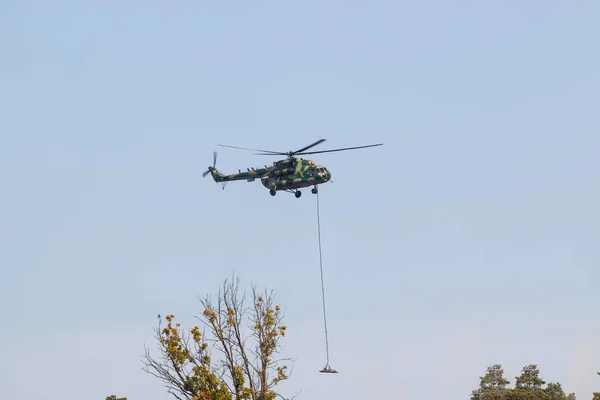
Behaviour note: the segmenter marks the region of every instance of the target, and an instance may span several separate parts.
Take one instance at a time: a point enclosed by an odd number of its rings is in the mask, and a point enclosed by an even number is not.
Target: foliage
[[[548,399],[550,392],[556,397],[556,400],[565,400],[564,393],[561,393],[556,386],[552,385],[548,391],[548,388],[544,389],[541,387],[547,383],[539,377],[539,372],[537,365],[531,364],[523,367],[521,375],[516,378],[515,388],[513,390],[512,397],[519,399]]]
[[[127,398],[125,397],[116,397],[116,395],[111,395],[107,397],[106,400],[127,400]]]
[[[480,386],[471,393],[471,400],[576,400],[574,393],[566,395],[560,383],[547,383],[541,378],[537,365],[533,364],[528,365],[522,368],[521,373],[516,379],[514,388],[508,388],[510,381],[504,377],[504,372],[500,364],[496,364],[488,367],[484,376],[480,378]]]
[[[187,335],[180,328],[180,324],[175,322],[175,316],[171,314],[165,317],[165,327],[160,315],[156,335],[162,359],[158,361],[152,358],[147,350],[144,370],[163,381],[169,392],[181,400],[273,400],[278,396],[283,397],[275,391],[275,386],[282,381],[288,379],[287,366],[281,364],[289,359],[275,359],[280,349],[280,339],[285,336],[287,327],[281,323],[283,318],[279,304],[275,304],[272,291],[257,292],[256,287],[252,287],[252,307],[244,308],[245,293],[240,296],[238,292],[239,278],[234,281],[225,281],[216,298],[216,303],[208,296],[199,300],[204,308],[202,315],[199,319],[210,335],[195,325]],[[255,345],[249,347],[243,326],[246,315],[249,323],[248,329]],[[222,357],[216,359],[212,354],[213,349],[218,350]]]
[[[510,383],[504,376],[504,371],[500,364],[495,364],[489,367],[488,367],[484,376],[480,378],[480,387],[472,392],[471,400],[484,400],[507,399],[506,395],[507,391],[506,386]]]
[[[545,398],[548,400],[566,400],[569,398],[568,397],[565,393],[560,383],[548,383],[548,384],[545,390],[545,394],[546,394]],[[574,394],[570,395],[574,396]]]

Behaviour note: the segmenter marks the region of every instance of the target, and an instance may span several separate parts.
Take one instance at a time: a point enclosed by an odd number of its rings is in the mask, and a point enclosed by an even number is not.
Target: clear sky
[[[213,292],[235,269],[247,289],[251,283],[272,288],[287,312],[286,354],[297,357],[292,378],[281,386],[287,396],[303,389],[298,399],[466,399],[489,364],[502,363],[512,384],[522,365],[537,362],[546,381],[558,381],[584,399],[600,388],[599,262],[600,214],[600,52],[599,1],[335,1],[321,2],[13,1],[0,2],[0,308],[0,378],[6,399],[102,399],[112,393],[132,399],[163,400],[171,398],[156,379],[140,370],[144,346],[152,346],[157,313],[174,313],[188,327],[201,308],[195,296]],[[299,148],[325,137],[318,150],[383,142],[380,148],[312,156],[330,169],[334,183],[323,185],[320,194],[331,363],[339,375],[318,374],[325,362],[315,208],[317,199],[307,189],[299,200],[284,192],[273,198],[259,182],[231,182],[225,189],[201,175],[218,149],[217,167],[225,173],[273,162],[277,159],[219,147],[218,143],[283,151]]]

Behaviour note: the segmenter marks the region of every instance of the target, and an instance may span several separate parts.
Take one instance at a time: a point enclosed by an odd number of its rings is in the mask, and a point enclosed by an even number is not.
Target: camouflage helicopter
[[[307,187],[314,186],[311,192],[317,194],[317,185],[331,181],[331,174],[326,167],[317,164],[312,160],[305,159],[295,156],[300,155],[333,152],[379,146],[382,143],[363,146],[342,148],[329,150],[307,152],[307,150],[322,143],[326,139],[321,139],[296,151],[280,152],[252,149],[226,145],[218,146],[238,149],[256,151],[258,155],[286,155],[285,159],[273,162],[273,165],[258,169],[248,168],[246,172],[241,172],[228,175],[221,174],[216,168],[217,152],[213,153],[213,164],[202,174],[205,178],[210,172],[215,182],[221,182],[224,190],[226,184],[231,181],[245,180],[251,182],[259,178],[264,187],[269,189],[271,196],[275,196],[278,190],[294,193],[296,198],[300,197],[302,193],[299,189]]]

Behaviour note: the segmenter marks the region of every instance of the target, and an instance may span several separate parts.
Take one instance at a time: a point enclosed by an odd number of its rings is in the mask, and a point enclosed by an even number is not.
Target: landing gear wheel
[[[318,190],[316,187],[311,190],[312,194],[317,194]]]
[[[300,191],[296,191],[295,193],[295,197],[298,198],[300,198],[302,193]]]
[[[275,196],[276,195],[276,191],[272,189],[270,191],[271,196]]]

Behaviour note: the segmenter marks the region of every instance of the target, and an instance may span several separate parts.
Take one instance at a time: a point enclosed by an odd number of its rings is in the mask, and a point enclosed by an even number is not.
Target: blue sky
[[[289,331],[284,354],[297,357],[292,379],[281,386],[285,394],[318,400],[331,398],[466,399],[489,364],[502,363],[511,382],[524,364],[538,363],[545,380],[558,382],[582,399],[599,389],[600,327],[598,320],[599,240],[600,56],[596,52],[600,3],[592,1],[531,1],[469,2],[328,1],[278,2],[108,2],[3,2],[0,6],[0,180],[3,189],[0,199],[0,302],[2,309],[0,373],[6,398],[102,399],[112,393],[133,399],[169,400],[160,383],[140,370],[144,345],[150,346],[157,313],[174,313],[188,326],[201,308],[195,296],[213,292],[234,270],[247,288],[252,283],[273,288],[286,311]],[[334,183],[322,186],[320,194],[331,363],[340,375],[318,374],[325,362],[314,197],[307,189],[299,200],[283,192],[272,198],[260,183],[233,182],[224,189],[201,175],[218,149],[217,167],[225,173],[270,163],[276,159],[215,146],[219,143],[284,151],[302,147],[320,138],[328,139],[319,149],[383,142],[383,147],[311,157],[331,170]]]

